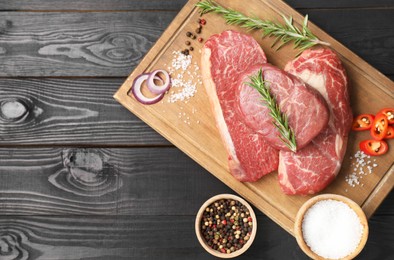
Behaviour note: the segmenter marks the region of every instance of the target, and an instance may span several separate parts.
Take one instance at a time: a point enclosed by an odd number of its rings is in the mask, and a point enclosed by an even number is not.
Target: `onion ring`
[[[157,94],[158,95],[163,93],[167,91],[170,87],[171,80],[168,72],[162,69],[158,69],[160,70],[155,70],[152,72],[151,72],[149,78],[148,76],[147,84],[148,88],[153,94]],[[156,77],[159,77],[163,83],[160,85],[155,84],[154,79],[155,81]],[[163,79],[162,79],[158,76],[159,72],[163,74],[165,78]]]
[[[141,90],[142,84],[153,74],[141,74],[134,80],[132,86],[131,90],[134,96],[140,103],[148,105],[157,103],[158,102],[163,98],[165,93],[164,92],[152,98],[149,98],[144,95]],[[153,76],[152,80],[153,79],[155,79],[164,82],[161,78],[157,76]]]

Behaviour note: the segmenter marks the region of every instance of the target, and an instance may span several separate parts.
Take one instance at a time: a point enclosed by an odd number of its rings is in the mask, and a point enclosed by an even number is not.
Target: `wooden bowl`
[[[195,225],[195,230],[198,240],[203,248],[209,253],[216,257],[223,258],[231,258],[236,257],[240,255],[246,251],[251,245],[256,235],[257,229],[257,220],[254,212],[252,208],[245,200],[238,196],[230,194],[221,194],[210,198],[202,205],[198,212],[196,216]],[[248,241],[244,244],[242,248],[233,252],[229,254],[219,252],[209,247],[206,242],[204,237],[202,236],[201,231],[200,224],[203,213],[207,207],[216,201],[220,200],[225,199],[235,200],[246,206],[250,213],[250,217],[251,217],[253,221],[253,225],[251,235]]]
[[[323,200],[335,200],[340,201],[347,204],[351,209],[353,209],[359,218],[360,222],[363,227],[363,233],[360,241],[356,249],[350,254],[344,258],[341,259],[345,260],[349,260],[354,258],[361,252],[365,245],[367,240],[369,231],[367,219],[363,211],[359,205],[350,199],[346,197],[340,195],[332,194],[322,194],[314,197],[304,203],[299,210],[296,216],[295,222],[294,229],[295,236],[298,244],[305,254],[306,254],[313,259],[328,259],[318,255],[312,251],[305,241],[303,236],[302,229],[302,224],[304,216],[308,209],[316,203]]]

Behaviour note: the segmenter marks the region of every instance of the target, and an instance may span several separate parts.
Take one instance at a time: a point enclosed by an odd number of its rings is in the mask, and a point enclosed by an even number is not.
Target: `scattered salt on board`
[[[192,55],[185,55],[178,51],[173,51],[173,58],[171,62],[171,66],[168,67],[169,74],[171,75],[171,89],[169,93],[168,103],[174,103],[180,101],[187,103],[189,99],[195,95],[197,91],[197,85],[202,85],[201,75],[197,73],[199,69],[197,62],[192,63]]]
[[[328,199],[317,202],[305,213],[302,224],[302,231],[305,242],[313,252],[322,257],[332,259],[338,259],[346,257],[356,249],[361,240],[363,232],[363,227],[357,214],[346,204],[340,201]]]
[[[357,151],[354,155],[349,158],[354,161],[351,164],[353,171],[352,171],[345,176],[345,180],[348,185],[354,188],[355,187],[359,185],[362,187],[364,186],[364,183],[361,183],[361,179],[366,176],[370,174],[373,174],[374,170],[378,165],[379,164],[373,163],[377,160],[375,158],[373,162],[370,156],[361,151]],[[344,191],[347,192],[347,189]]]

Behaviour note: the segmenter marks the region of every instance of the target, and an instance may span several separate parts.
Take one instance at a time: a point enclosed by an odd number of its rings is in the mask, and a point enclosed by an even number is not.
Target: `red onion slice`
[[[141,90],[142,84],[149,78],[151,74],[141,74],[141,75],[137,77],[134,81],[131,89],[134,96],[140,103],[148,105],[157,103],[158,102],[163,98],[165,93],[162,93],[152,98],[145,97]],[[156,77],[152,78],[157,80],[162,81],[162,79],[156,76]]]
[[[167,91],[170,87],[170,83],[171,83],[169,74],[167,71],[160,69],[152,72],[151,72],[147,82],[148,89],[153,93],[156,94],[161,94]],[[160,81],[163,82],[162,85],[159,85],[155,84],[154,80],[158,77],[161,78],[157,75],[160,73],[162,73],[163,74],[165,78]]]

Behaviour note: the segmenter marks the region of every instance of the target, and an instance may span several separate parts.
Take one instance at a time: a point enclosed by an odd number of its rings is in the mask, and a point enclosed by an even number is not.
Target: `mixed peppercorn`
[[[196,35],[201,34],[203,26],[206,24],[206,20],[204,19],[199,18],[197,21],[198,25],[195,30],[194,29],[195,34],[190,31],[186,32],[186,36],[191,39],[194,40],[196,40],[201,43],[203,42],[203,38],[202,37],[198,37],[198,39]],[[186,40],[185,43],[186,46],[190,46],[181,51],[181,53],[185,55],[189,55],[190,51],[193,51],[194,49],[192,45],[191,47],[191,42],[188,40]]]
[[[236,200],[222,199],[213,203],[206,208],[203,213],[200,224],[202,236],[205,240],[208,246],[213,249],[222,253],[229,254],[243,247],[251,237],[253,225],[253,220],[247,207]]]

